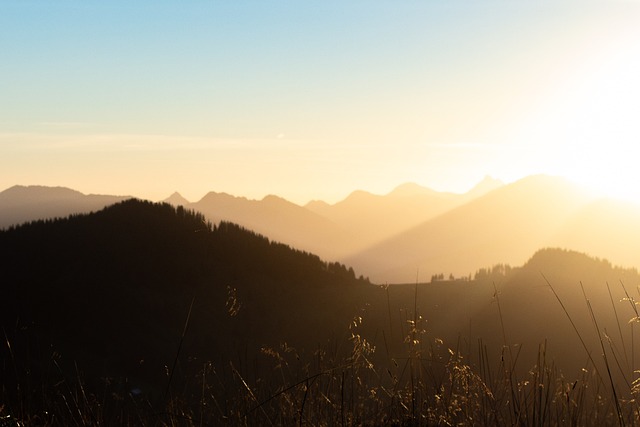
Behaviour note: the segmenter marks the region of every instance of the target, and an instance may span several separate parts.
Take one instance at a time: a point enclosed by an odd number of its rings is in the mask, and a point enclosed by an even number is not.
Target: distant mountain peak
[[[221,201],[226,200],[224,201],[241,200],[247,200],[247,198],[234,196],[228,193],[224,192],[218,192],[210,191],[198,202],[206,202]]]
[[[489,175],[485,175],[485,176],[476,186],[476,187],[485,186],[499,186],[504,185],[504,182],[499,179],[493,177]]]
[[[408,182],[400,185],[393,189],[388,195],[407,197],[425,194],[433,193],[437,192],[435,190],[428,188],[412,182]]]
[[[264,197],[259,203],[272,208],[287,208],[287,209],[300,207],[300,206],[282,197],[275,195],[270,194]]]
[[[276,201],[281,202],[285,202],[290,203],[289,201],[279,196],[271,194],[270,194],[263,197],[262,201],[267,202],[272,202]]]
[[[53,187],[37,185],[25,186],[17,185],[0,192],[0,229],[6,227],[40,219],[61,218],[72,214],[85,213],[102,209],[107,206],[131,197],[125,196],[94,195],[94,194],[86,195],[78,191],[65,187]]]
[[[27,186],[21,185],[15,185],[1,192],[0,191],[0,196],[15,197],[35,198],[39,200],[46,199],[57,199],[62,197],[66,198],[75,197],[81,197],[85,195],[78,191],[65,187],[59,186],[53,187],[38,185],[31,185]]]
[[[311,200],[305,205],[303,206],[306,208],[313,211],[321,209],[326,209],[332,206],[328,203],[322,200]]]
[[[353,198],[364,197],[368,197],[373,195],[373,193],[363,190],[353,190],[355,191],[351,192],[347,198]]]
[[[487,174],[485,177],[466,193],[467,194],[476,197],[483,195],[493,190],[504,186],[504,182],[498,179],[494,178]]]
[[[344,203],[351,204],[356,203],[365,203],[370,202],[374,200],[380,199],[386,197],[381,195],[377,194],[364,190],[355,190],[348,195],[343,201],[337,203],[337,205]]]
[[[178,192],[177,191],[173,193],[168,197],[162,201],[164,202],[174,206],[184,206],[189,204],[190,202],[185,198]]]

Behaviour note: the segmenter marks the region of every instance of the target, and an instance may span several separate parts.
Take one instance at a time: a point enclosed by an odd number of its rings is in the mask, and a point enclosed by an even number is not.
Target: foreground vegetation
[[[410,285],[376,286],[356,276],[352,269],[279,245],[231,224],[209,225],[199,215],[162,205],[130,201],[91,215],[31,224],[0,232],[0,318],[2,326],[0,353],[0,425],[147,425],[151,426],[272,425],[635,425],[640,414],[637,402],[639,390],[636,360],[640,345],[634,326],[639,318],[633,288],[640,283],[639,273],[573,252],[549,249],[536,253],[526,265],[514,269],[501,266],[479,271],[475,278]]]
[[[406,321],[397,328],[402,335],[404,351],[401,357],[391,357],[389,348],[376,346],[361,335],[366,318],[358,316],[352,320],[342,340],[308,354],[302,354],[285,343],[277,347],[263,347],[249,365],[240,358],[219,363],[192,359],[183,366],[174,365],[166,369],[166,387],[158,397],[127,384],[127,379],[102,378],[100,390],[88,391],[83,373],[76,367],[76,375],[66,377],[58,363],[65,356],[53,352],[49,361],[47,383],[32,383],[26,371],[13,391],[3,384],[0,426],[38,425],[165,425],[170,426],[243,425],[516,425],[528,426],[549,425],[636,425],[640,416],[638,372],[624,372],[625,354],[608,336],[601,336],[601,349],[576,349],[587,361],[577,377],[568,377],[556,367],[543,341],[536,352],[536,363],[523,371],[519,365],[519,346],[506,343],[494,355],[481,339],[474,346],[459,341],[453,344],[429,338],[425,319],[420,315],[417,300],[415,306],[405,311]],[[16,369],[19,364],[13,357],[11,343],[8,339],[5,344],[10,356],[3,369]],[[240,303],[230,294],[227,314],[232,317]],[[383,331],[382,344],[393,339],[392,330]],[[635,311],[635,299],[629,296],[625,302]],[[565,310],[566,321],[575,326],[572,316]],[[496,309],[501,312],[499,296],[496,292]],[[584,343],[581,332],[575,329],[577,336]],[[593,317],[594,328],[598,328],[597,318]]]

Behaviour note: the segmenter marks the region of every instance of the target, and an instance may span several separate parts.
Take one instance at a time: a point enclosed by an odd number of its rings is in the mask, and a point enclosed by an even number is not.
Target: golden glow
[[[633,35],[611,40],[598,52],[593,52],[572,68],[572,72],[555,85],[551,85],[540,103],[526,113],[509,136],[520,143],[526,154],[531,169],[537,169],[541,172],[564,176],[589,188],[598,194],[640,203],[640,168],[638,162],[640,146],[640,80],[637,76],[640,71],[640,31],[636,31]]]

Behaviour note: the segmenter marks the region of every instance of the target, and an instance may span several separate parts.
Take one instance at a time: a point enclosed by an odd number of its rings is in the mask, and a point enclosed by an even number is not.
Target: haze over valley
[[[640,267],[640,243],[639,206],[629,202],[596,196],[578,185],[560,177],[536,175],[508,184],[486,177],[468,192],[461,194],[435,191],[415,184],[403,184],[384,196],[356,190],[343,200],[333,204],[316,200],[301,206],[273,194],[257,201],[214,191],[191,203],[177,192],[162,201],[201,213],[213,225],[223,221],[235,223],[275,241],[318,255],[326,260],[345,263],[377,284],[428,281],[435,274],[465,278],[482,268],[498,264],[521,265],[540,248],[553,247],[574,250],[609,260],[617,265],[632,268]],[[45,219],[93,211],[133,196],[84,195],[71,189],[15,186],[0,193],[0,226],[6,227],[37,219]]]

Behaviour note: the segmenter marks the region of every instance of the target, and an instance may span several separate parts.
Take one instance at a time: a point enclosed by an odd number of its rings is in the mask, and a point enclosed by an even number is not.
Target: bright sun
[[[562,175],[602,195],[629,200],[640,204],[640,76],[640,44],[628,42],[613,44],[599,55],[593,55],[557,87],[549,99],[523,122],[518,127],[518,137],[526,144],[534,146],[532,160],[536,169],[558,175]],[[640,32],[634,39],[640,39]]]
[[[640,50],[637,46],[632,49],[626,49],[616,55],[585,82],[583,96],[577,97],[575,105],[575,115],[572,120],[572,132],[580,137],[576,142],[574,157],[577,161],[567,165],[567,175],[596,190],[611,196],[640,201],[640,113],[640,83],[638,78],[640,69]]]
[[[579,179],[586,184],[611,196],[625,198],[640,202],[640,167],[638,154],[640,153],[640,83],[638,78],[640,70],[640,46],[633,45],[614,53],[610,61],[602,65],[600,72],[595,74],[593,80],[593,87],[586,91],[590,98],[580,109],[584,127],[587,131],[584,136],[590,146],[586,153],[588,170],[580,171]]]

